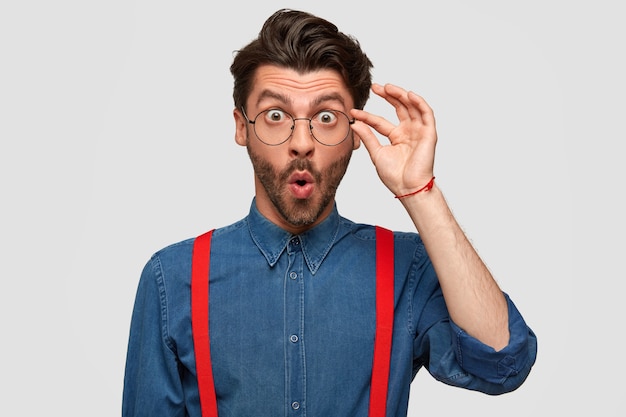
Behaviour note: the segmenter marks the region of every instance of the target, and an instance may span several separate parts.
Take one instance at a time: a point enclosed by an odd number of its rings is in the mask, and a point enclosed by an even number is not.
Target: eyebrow
[[[338,102],[342,105],[346,105],[343,98],[340,94],[336,93],[329,93],[331,94],[326,94],[319,97],[314,100],[313,104],[316,106],[322,103],[324,103],[330,101],[334,101]]]
[[[256,103],[257,107],[264,99],[270,98],[275,99],[286,105],[292,103],[293,100],[287,95],[271,90],[266,89],[260,93]],[[323,103],[333,101],[338,102],[342,105],[345,105],[345,101],[343,97],[338,93],[328,93],[330,94],[325,94],[318,97],[313,100],[310,107],[316,107]]]
[[[260,102],[268,98],[272,98],[277,100],[283,103],[284,104],[288,104],[292,101],[287,95],[276,92],[271,90],[265,89],[260,94],[257,100],[256,104],[257,106],[261,103]]]

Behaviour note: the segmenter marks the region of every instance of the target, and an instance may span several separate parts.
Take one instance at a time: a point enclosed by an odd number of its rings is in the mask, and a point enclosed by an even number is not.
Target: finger
[[[375,156],[379,149],[383,147],[380,143],[376,135],[375,135],[367,124],[357,119],[354,124],[351,125],[352,130],[360,137],[361,141],[364,145],[368,152],[373,163],[375,163]]]
[[[424,98],[412,91],[407,91],[397,86],[388,83],[385,87],[385,91],[388,93],[389,97],[392,97],[406,107],[408,113],[410,118],[425,125],[435,126],[435,119],[433,111]]]
[[[352,109],[351,114],[354,118],[363,123],[374,129],[379,133],[384,136],[388,137],[396,126],[381,116],[375,115],[366,111],[357,109]]]
[[[380,97],[384,99],[394,107],[399,120],[403,120],[411,117],[407,110],[407,106],[399,99],[397,95],[390,94],[390,92],[386,90],[390,85],[389,83],[384,86],[377,84],[372,84],[372,91]]]
[[[392,97],[404,107],[408,118],[419,122],[423,122],[423,108],[421,104],[426,102],[419,96],[412,91],[408,91],[402,88],[392,84],[387,84],[384,89],[390,97]]]
[[[413,92],[408,92],[408,98],[411,102],[413,107],[419,111],[421,119],[423,124],[435,127],[435,120],[434,113],[432,109],[428,104],[424,98],[420,96]]]

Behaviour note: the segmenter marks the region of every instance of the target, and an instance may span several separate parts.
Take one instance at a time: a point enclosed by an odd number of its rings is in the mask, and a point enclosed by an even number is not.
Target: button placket
[[[301,243],[299,237],[294,237],[289,241],[288,248],[289,264],[285,274],[284,297],[284,329],[286,362],[285,377],[288,385],[286,402],[290,405],[293,413],[299,414],[306,413],[303,401],[305,397],[305,388],[306,362],[304,344],[304,287],[303,272],[305,264]]]

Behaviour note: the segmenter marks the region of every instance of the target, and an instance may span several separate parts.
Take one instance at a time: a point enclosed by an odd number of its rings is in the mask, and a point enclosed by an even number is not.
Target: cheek
[[[337,165],[338,161],[342,161],[349,160],[352,154],[353,150],[353,145],[352,141],[347,141],[335,147],[327,147],[320,152],[320,162],[326,167],[333,165]]]
[[[348,151],[340,152],[335,152],[330,158],[325,161],[324,165],[318,165],[317,169],[329,186],[336,188],[342,180],[345,174],[352,155],[352,149]]]
[[[283,158],[281,158],[277,151],[265,145],[257,146],[251,143],[247,143],[247,149],[248,153],[256,168],[262,165],[265,170],[280,171],[287,165],[288,161]]]

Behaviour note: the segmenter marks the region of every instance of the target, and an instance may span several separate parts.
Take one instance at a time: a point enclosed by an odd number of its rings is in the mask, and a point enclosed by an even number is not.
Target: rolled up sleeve
[[[501,350],[497,351],[469,335],[454,323],[450,322],[456,359],[463,370],[488,383],[483,389],[492,395],[511,391],[519,387],[526,378],[536,358],[537,350],[537,343],[536,336],[527,325],[522,316],[510,298],[505,294],[508,304],[510,337],[508,345]]]
[[[447,317],[442,317],[431,325],[416,341],[416,352],[421,356],[423,364],[436,379],[447,384],[494,395],[510,392],[521,386],[529,374],[537,356],[537,339],[508,295],[504,294],[508,303],[510,336],[508,346],[498,351],[468,334]]]

